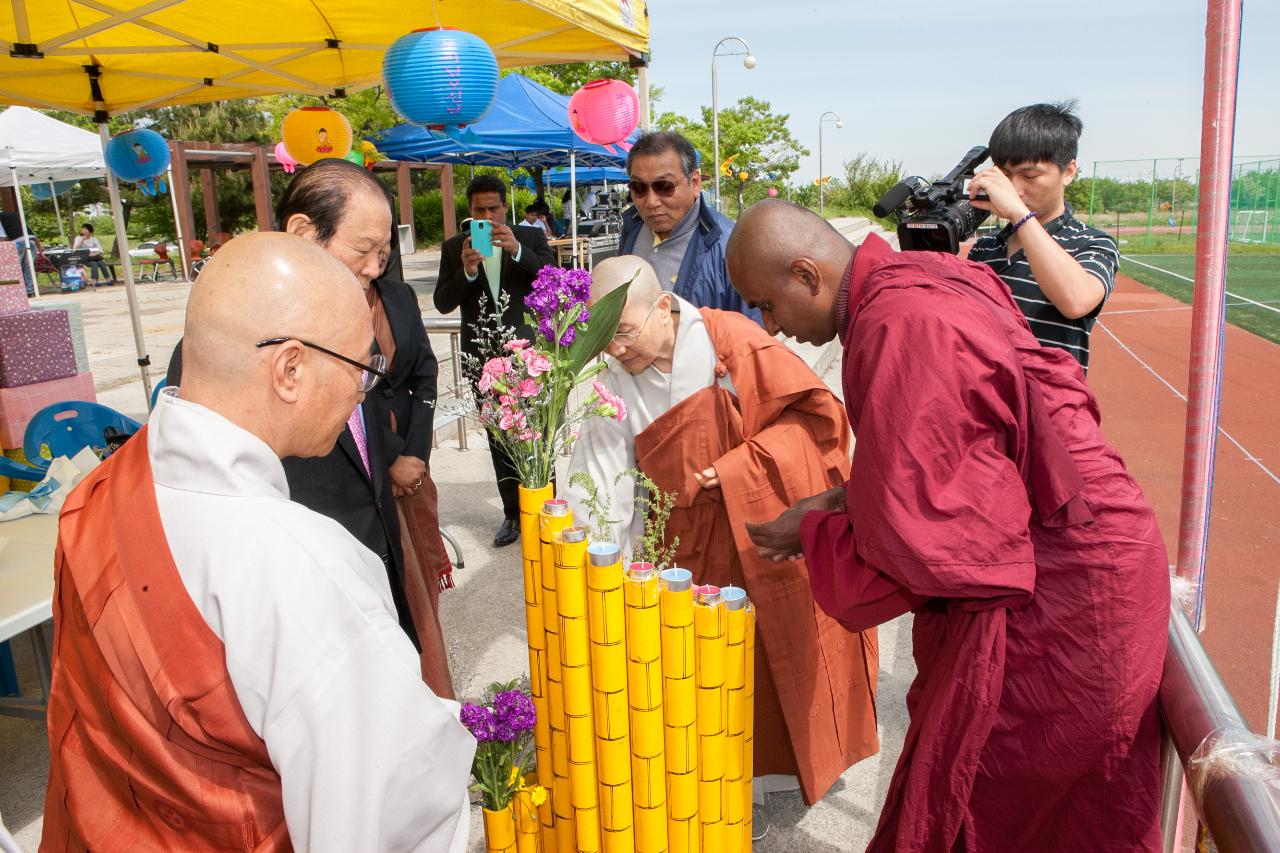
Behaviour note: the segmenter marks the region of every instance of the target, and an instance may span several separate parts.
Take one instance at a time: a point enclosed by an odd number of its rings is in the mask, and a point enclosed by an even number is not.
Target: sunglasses
[[[659,198],[670,198],[675,192],[678,185],[674,181],[662,179],[647,183],[633,179],[627,182],[629,190],[633,198],[643,198],[652,190]]]

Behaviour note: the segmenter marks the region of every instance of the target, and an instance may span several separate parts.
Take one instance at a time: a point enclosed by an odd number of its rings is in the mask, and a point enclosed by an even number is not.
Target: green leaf
[[[635,274],[625,283],[604,296],[590,307],[591,316],[586,329],[576,337],[568,351],[571,375],[576,377],[588,363],[597,357],[608,345],[616,333],[622,312],[625,306],[629,287],[641,270],[637,269]]]

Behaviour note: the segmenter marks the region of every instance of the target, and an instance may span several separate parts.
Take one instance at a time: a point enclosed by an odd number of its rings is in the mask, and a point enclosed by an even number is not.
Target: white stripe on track
[[[1128,354],[1163,384],[1185,404],[1188,398],[1127,345],[1103,322],[1099,322],[1096,326],[1108,335]],[[1253,463],[1275,483],[1280,486],[1280,477],[1266,466],[1261,459],[1253,454],[1228,432],[1220,426],[1219,431],[1225,438],[1239,449],[1247,460]]]
[[[1165,274],[1195,285],[1194,279],[1182,275],[1159,267],[1136,260],[1129,256],[1122,256],[1123,260],[1128,263],[1133,263]],[[1225,291],[1226,295],[1258,307],[1278,313],[1280,313],[1280,308],[1233,293],[1229,291]]]

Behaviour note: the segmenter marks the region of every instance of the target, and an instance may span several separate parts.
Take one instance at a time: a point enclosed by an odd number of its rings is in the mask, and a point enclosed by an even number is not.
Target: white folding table
[[[31,639],[42,694],[39,699],[24,697],[0,697],[0,714],[43,719],[50,689],[51,671],[49,652],[40,626],[52,618],[52,600],[54,589],[54,557],[57,534],[57,517],[53,515],[33,515],[18,520],[0,523],[0,643],[27,632]]]

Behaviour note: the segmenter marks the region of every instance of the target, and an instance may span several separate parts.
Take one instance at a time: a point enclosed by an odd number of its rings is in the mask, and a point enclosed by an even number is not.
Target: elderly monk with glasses
[[[53,680],[48,712],[50,767],[41,850],[326,851],[385,850],[466,851],[469,828],[467,783],[476,741],[458,720],[458,703],[438,697],[420,677],[418,655],[399,624],[383,560],[339,524],[291,499],[282,459],[328,455],[362,399],[384,375],[385,360],[374,352],[374,328],[359,280],[332,254],[302,237],[266,232],[232,239],[210,260],[187,304],[183,385],[162,394],[147,426],[73,491],[60,516],[55,574]]]
[[[755,773],[757,793],[799,787],[808,804],[818,801],[844,769],[878,750],[873,696],[877,656],[874,632],[849,632],[825,614],[810,597],[806,566],[800,560],[781,567],[759,558],[746,530],[747,523],[769,520],[811,489],[825,490],[843,481],[848,471],[850,430],[840,402],[795,353],[739,313],[702,308],[664,290],[650,265],[634,255],[601,261],[593,270],[592,303],[634,276],[601,382],[627,404],[626,419],[593,418],[584,423],[569,464],[569,472],[586,471],[612,500],[611,518],[619,519],[616,538],[626,552],[641,538],[645,519],[634,507],[638,488],[629,476],[614,482],[621,471],[638,467],[662,490],[677,494],[666,532],[667,542],[680,537],[675,562],[693,571],[695,582],[744,587],[757,607],[760,651],[756,656]],[[566,494],[578,517],[586,518],[585,492],[572,485]],[[767,811],[755,826],[758,833],[768,827]]]
[[[698,307],[707,307],[739,312],[759,322],[760,313],[746,305],[731,285],[725,265],[725,247],[734,222],[719,212],[703,197],[695,150],[689,141],[678,133],[663,131],[643,134],[628,153],[627,168],[632,206],[624,212],[618,254],[634,254],[646,260],[654,269],[662,288]]]
[[[388,268],[397,256],[390,198],[379,180],[367,170],[343,160],[329,158],[299,170],[278,202],[276,216],[279,229],[315,243],[343,264],[359,281],[372,317],[376,347],[365,376],[371,391],[355,409],[331,452],[320,457],[286,459],[283,463],[292,499],[338,522],[384,561],[400,624],[421,653],[422,677],[439,697],[454,698],[446,647],[438,614],[441,591],[451,586],[451,568],[440,534],[436,491],[428,466],[432,438],[438,365],[423,326],[416,294]],[[182,342],[170,361],[168,384],[182,385]],[[303,342],[339,360],[349,357]],[[282,342],[273,338],[262,346]]]

